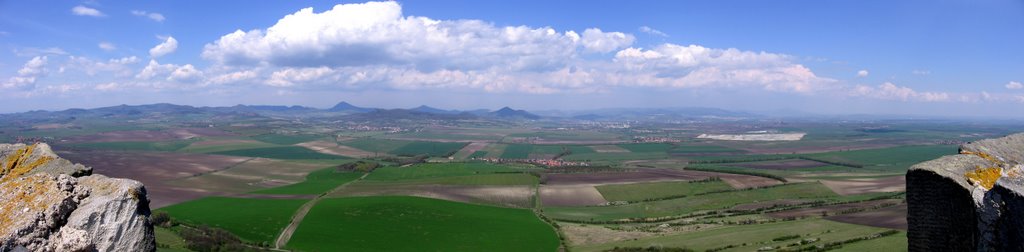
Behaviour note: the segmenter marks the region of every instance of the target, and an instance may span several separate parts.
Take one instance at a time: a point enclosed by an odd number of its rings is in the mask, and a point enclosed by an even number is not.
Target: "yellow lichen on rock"
[[[1002,168],[998,167],[989,167],[985,168],[981,167],[977,167],[974,171],[970,171],[965,174],[965,177],[974,185],[983,187],[986,190],[990,190],[994,186],[996,182],[1002,175]]]
[[[973,155],[978,156],[989,161],[1002,166],[1003,162],[1002,161],[986,153],[982,152],[961,151],[960,154]]]
[[[40,156],[30,162],[33,153],[37,146],[37,143],[17,150],[13,154],[9,155],[2,166],[3,170],[0,173],[0,182],[2,182],[19,177],[52,160],[54,158],[47,156]]]
[[[16,217],[20,216],[21,218],[41,212],[52,205],[58,203],[60,200],[57,192],[47,191],[52,188],[56,188],[54,181],[44,176],[28,176],[23,178],[10,180],[4,183],[0,183],[0,191],[7,193],[0,202],[0,233],[9,233],[10,224],[14,224]]]

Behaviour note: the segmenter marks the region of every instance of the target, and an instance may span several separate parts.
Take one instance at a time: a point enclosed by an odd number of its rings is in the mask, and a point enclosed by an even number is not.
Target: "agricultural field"
[[[345,172],[337,171],[335,167],[329,167],[309,173],[306,177],[304,181],[294,184],[252,192],[258,194],[301,194],[314,195],[327,192],[338,186],[358,179],[364,175],[364,173],[354,172]]]
[[[363,137],[362,137],[340,142],[341,145],[347,146],[366,151],[376,153],[389,153],[394,150],[402,147],[413,142],[411,141],[397,140]]]
[[[225,119],[208,128],[204,118],[202,124],[161,121],[124,126],[100,124],[96,129],[73,123],[36,123],[36,128],[3,128],[2,136],[53,134],[58,155],[95,168],[97,173],[145,182],[151,208],[169,213],[180,225],[156,228],[161,251],[187,251],[188,241],[181,231],[206,226],[220,228],[240,238],[246,246],[273,248],[290,226],[296,228],[280,249],[298,251],[422,250],[453,251],[600,251],[616,248],[683,247],[699,251],[797,250],[825,244],[842,244],[832,251],[900,251],[906,249],[905,169],[916,163],[957,152],[956,141],[975,139],[1004,132],[999,129],[959,125],[947,131],[915,124],[885,128],[797,122],[781,126],[767,122],[669,123],[638,125],[634,128],[601,128],[605,122],[533,121],[510,122],[485,120],[417,122],[413,120],[384,122],[385,129],[402,125],[401,131],[356,130],[350,121],[331,119],[284,120],[271,118]],[[809,133],[800,141],[732,141],[695,139],[706,132],[742,133],[761,129]],[[376,164],[358,169],[344,165],[354,162]],[[579,162],[562,166],[552,160]]]
[[[274,147],[279,145],[248,139],[240,138],[228,138],[226,139],[201,139],[185,147],[178,149],[179,152],[205,153],[235,150],[246,149],[252,149],[259,148]]]
[[[739,190],[691,196],[682,198],[633,203],[632,204],[596,207],[548,207],[543,210],[551,218],[569,220],[614,220],[630,218],[642,218],[663,217],[690,214],[698,211],[726,209],[742,203],[782,199],[806,199],[827,200],[838,195],[819,183],[801,183],[797,184],[789,184],[759,189]]]
[[[678,196],[686,196],[705,193],[734,190],[731,186],[719,180],[712,180],[710,181],[687,181],[641,183],[627,184],[617,184],[596,186],[596,188],[607,201],[638,201]]]
[[[156,210],[166,212],[177,221],[192,225],[207,225],[224,229],[229,231],[246,241],[260,243],[272,243],[279,233],[287,224],[292,214],[307,200],[295,199],[257,199],[214,197],[210,197],[161,208]]]
[[[378,196],[325,199],[311,210],[286,247],[306,251],[322,250],[335,251],[554,251],[559,247],[559,241],[554,229],[539,219],[530,210],[493,207],[414,197],[394,196]]]
[[[673,145],[665,143],[640,143],[636,144],[621,144],[617,146],[623,149],[630,150],[628,151],[638,153],[641,152],[666,152],[674,147]]]
[[[819,244],[842,241],[856,237],[863,237],[888,231],[887,229],[847,224],[818,219],[805,219],[807,220],[786,221],[762,224],[717,227],[697,232],[685,232],[674,235],[653,236],[626,241],[576,247],[577,251],[602,251],[616,247],[639,247],[644,248],[654,246],[687,248],[700,251],[723,248],[723,251],[755,251],[765,247],[780,247],[793,248],[812,247]],[[884,248],[900,250],[906,249],[897,243],[890,246],[876,243]],[[795,241],[799,244],[802,239],[810,239],[815,241],[806,245],[791,246]],[[892,235],[898,237],[899,233]],[[881,251],[893,251],[891,250],[877,250]],[[853,242],[850,246],[857,244]]]
[[[189,176],[165,181],[164,183],[181,188],[188,188],[192,190],[201,190],[209,192],[226,193],[242,193],[276,187],[303,182],[310,174],[329,166],[333,166],[337,161],[325,160],[318,162],[307,162],[291,161],[256,158],[250,158],[244,161],[214,171],[210,171]]]
[[[264,134],[262,135],[251,136],[252,139],[263,142],[279,145],[292,145],[296,144],[326,138],[322,135],[293,135],[271,134]]]
[[[424,155],[436,157],[446,157],[453,154],[467,145],[467,143],[461,142],[424,142],[419,141],[415,142],[412,142],[391,151],[389,153],[401,156],[409,156]]]
[[[508,173],[514,173],[528,171],[529,169],[510,166],[476,162],[470,162],[468,163],[432,163],[420,164],[407,167],[386,167],[377,169],[366,178],[367,181],[390,181],[447,177],[474,175],[481,174]]]
[[[348,157],[325,154],[301,147],[295,146],[283,146],[279,147],[271,147],[247,149],[231,150],[226,151],[210,152],[209,154],[264,158],[279,159],[349,159]]]
[[[545,145],[523,144],[508,144],[501,156],[501,158],[508,159],[548,159],[561,156],[575,154],[583,154],[596,153],[592,148],[580,145]]]
[[[102,150],[123,151],[176,151],[186,147],[193,143],[195,140],[176,140],[172,141],[150,142],[100,142],[78,143],[69,144],[61,146],[66,148],[77,149]]]

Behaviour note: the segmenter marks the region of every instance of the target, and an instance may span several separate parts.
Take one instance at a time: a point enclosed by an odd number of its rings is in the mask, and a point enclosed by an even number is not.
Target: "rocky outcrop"
[[[909,251],[1024,251],[1024,164],[1024,134],[1016,134],[1001,138],[983,140],[962,145],[958,154],[944,157],[912,166],[907,174],[908,230]]]
[[[45,143],[31,145],[17,144],[0,144],[0,251],[155,251],[155,238],[149,218],[150,211],[145,189],[142,184],[134,180],[110,178],[100,175],[91,175],[91,168],[60,158]]]

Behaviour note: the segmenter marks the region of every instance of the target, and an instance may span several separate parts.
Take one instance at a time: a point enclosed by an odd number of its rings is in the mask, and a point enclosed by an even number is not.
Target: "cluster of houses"
[[[644,137],[634,137],[633,140],[634,143],[671,143],[680,142],[680,140],[675,139],[667,137],[655,137],[648,136]]]
[[[52,142],[53,138],[54,137],[30,137],[16,136],[14,140],[14,143],[23,143],[30,144],[28,143],[47,142]]]
[[[406,128],[393,126],[380,126],[358,125],[350,126],[344,128],[351,131],[371,131],[375,132],[382,131],[388,133],[398,133],[412,131]]]
[[[471,160],[477,160],[484,161],[492,163],[520,163],[531,164],[549,167],[568,167],[589,166],[589,164],[585,162],[577,161],[569,161],[557,159],[515,159],[493,158],[474,158]]]

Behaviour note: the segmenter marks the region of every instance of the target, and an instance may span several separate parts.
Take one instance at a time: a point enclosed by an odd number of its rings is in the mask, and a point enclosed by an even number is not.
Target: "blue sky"
[[[358,105],[393,108],[426,105],[455,109],[496,108],[506,105],[529,109],[578,109],[612,107],[676,107],[701,106],[753,111],[796,110],[826,114],[902,114],[948,116],[1024,116],[1024,88],[1024,1],[687,1],[506,1],[311,2],[187,1],[54,1],[0,1],[0,98],[5,101],[0,112],[165,102],[195,105],[277,104],[327,107],[343,99]]]

